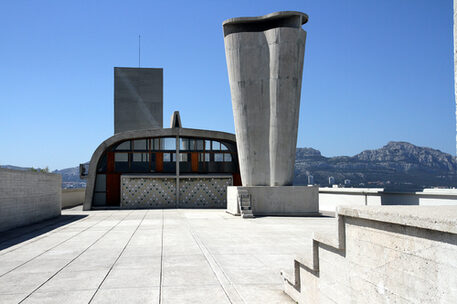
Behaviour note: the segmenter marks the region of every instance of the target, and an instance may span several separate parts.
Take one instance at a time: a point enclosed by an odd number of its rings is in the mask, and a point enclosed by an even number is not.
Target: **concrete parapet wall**
[[[0,231],[8,230],[17,227],[30,224],[61,215],[61,176],[57,174],[46,173],[5,169],[0,169]]]
[[[227,211],[232,214],[239,215],[240,213],[238,202],[238,191],[245,190],[249,193],[251,202],[252,211],[253,215],[307,215],[316,214],[319,212],[318,208],[319,204],[318,187],[304,186],[279,186],[273,187],[263,186],[241,187],[232,186],[227,188]]]
[[[319,210],[323,213],[335,213],[337,206],[363,206],[398,205],[421,205],[425,206],[430,205],[436,206],[443,205],[457,205],[457,189],[425,189],[421,192],[388,192],[381,188],[319,188]]]
[[[315,234],[313,240],[313,252],[295,259],[295,274],[283,274],[285,281],[285,290],[295,301],[302,303],[453,303],[457,297],[457,221],[457,206],[384,206],[376,207],[364,206],[360,207],[338,209],[336,222],[337,230],[336,235],[325,235]]]
[[[85,188],[80,188],[78,189],[62,189],[62,200],[61,207],[62,209],[71,208],[83,204],[85,199]]]

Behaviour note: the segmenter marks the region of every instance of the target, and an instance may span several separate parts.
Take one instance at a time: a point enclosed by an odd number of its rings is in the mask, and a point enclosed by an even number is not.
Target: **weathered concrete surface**
[[[230,85],[241,175],[243,186],[281,186],[292,185],[295,159],[304,53],[306,33],[301,27],[309,18],[304,14],[297,12],[278,12],[266,16],[229,19],[223,22],[225,48]]]
[[[337,233],[324,235],[315,233],[313,244],[312,258],[296,258],[294,275],[285,275],[285,291],[300,303],[453,303],[457,297],[457,206],[364,206],[338,208]]]
[[[114,67],[114,133],[118,133],[126,131],[144,129],[159,128],[163,127],[163,68],[128,68]]]
[[[57,174],[14,170],[0,168],[0,232],[17,227],[27,225],[61,215],[61,176]]]
[[[322,214],[334,215],[338,206],[370,206],[393,205],[409,205],[432,206],[457,205],[457,189],[425,189],[420,192],[388,192],[381,188],[319,188],[319,209]]]
[[[329,231],[331,227],[331,218],[294,218],[266,217],[246,220],[228,215],[222,210],[138,210],[94,211],[86,212],[67,208],[60,219],[72,216],[88,216],[59,224],[54,222],[51,230],[44,228],[51,223],[45,223],[24,234],[0,235],[0,303],[17,303],[25,299],[24,303],[87,303],[92,299],[92,303],[160,303],[178,303],[292,303],[291,299],[282,292],[281,268],[291,268],[290,261],[298,252],[310,251],[311,230]],[[34,232],[46,229],[39,235]]]
[[[381,205],[381,197],[380,193],[384,190],[381,188],[329,188],[323,187],[319,189],[319,211],[324,214],[330,214],[334,215],[338,206],[348,205],[349,206]]]
[[[275,187],[263,186],[243,187],[232,186],[227,188],[227,210],[230,214],[239,215],[240,213],[238,199],[238,191],[245,190],[250,194],[252,211],[253,215],[292,215],[296,216],[301,215],[317,215],[319,212],[319,188],[316,186],[293,186]]]
[[[78,189],[62,189],[62,203],[61,205],[62,209],[71,208],[76,206],[81,205],[84,203],[85,195],[85,188],[80,188]]]

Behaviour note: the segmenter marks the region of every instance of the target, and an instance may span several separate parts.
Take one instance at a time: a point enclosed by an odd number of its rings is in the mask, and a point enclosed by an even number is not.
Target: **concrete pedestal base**
[[[319,188],[316,186],[276,186],[272,187],[268,186],[229,186],[227,189],[227,212],[234,215],[241,215],[238,198],[241,190],[249,192],[251,203],[251,209],[254,216],[271,215],[300,216],[319,215]]]

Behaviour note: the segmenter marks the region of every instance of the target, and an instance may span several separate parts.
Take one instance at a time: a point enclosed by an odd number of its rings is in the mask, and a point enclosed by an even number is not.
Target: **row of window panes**
[[[176,138],[154,138],[150,139],[141,139],[123,142],[117,146],[115,150],[120,151],[125,151],[136,150],[141,151],[141,150],[145,151],[152,150],[176,150]],[[130,144],[133,143],[133,145]]]
[[[191,150],[204,151],[202,150],[209,151],[214,150],[218,151],[220,150],[227,151],[228,149],[225,145],[217,141],[206,140],[200,139],[184,138],[180,138],[180,150]]]
[[[214,157],[214,162],[232,162],[232,157],[230,153],[213,153]],[[149,153],[132,153],[132,162],[149,162],[150,157]],[[115,162],[128,162],[128,153],[115,153]],[[176,153],[163,153],[163,162],[169,162],[171,161],[176,162]],[[210,153],[199,153],[198,160],[200,162],[210,162]],[[179,162],[186,162],[190,160],[187,153],[180,153],[180,157]]]
[[[136,150],[140,151],[157,150],[176,150],[176,138],[153,138],[151,139],[141,139],[123,142],[116,147],[116,151],[125,151]],[[211,150],[216,151],[220,150],[225,151],[229,150],[224,144],[217,141],[198,139],[184,138],[180,138],[180,150],[191,150],[204,151],[202,150],[211,151]],[[131,144],[133,141],[133,145]]]

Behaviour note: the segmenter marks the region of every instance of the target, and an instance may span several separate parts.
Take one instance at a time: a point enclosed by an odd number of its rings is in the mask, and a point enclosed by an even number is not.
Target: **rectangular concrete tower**
[[[163,68],[132,68],[114,67],[114,134],[131,130],[135,130],[157,128],[163,128]]]

